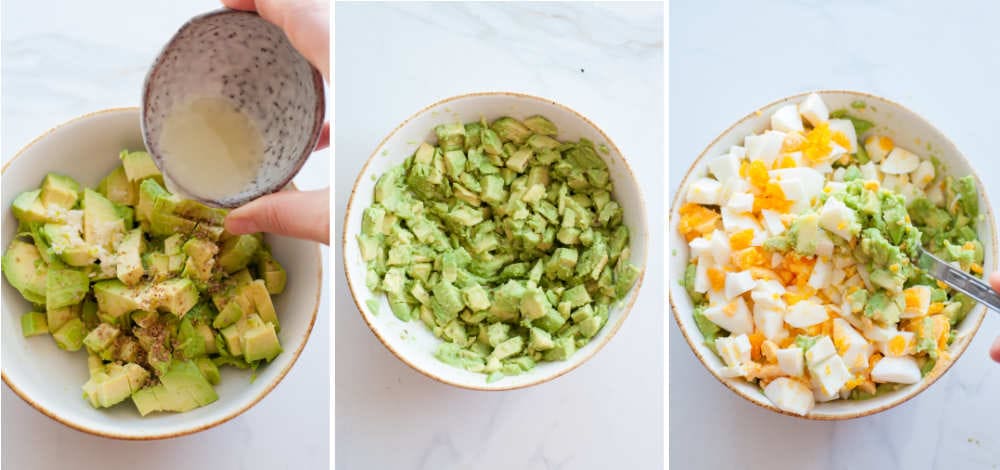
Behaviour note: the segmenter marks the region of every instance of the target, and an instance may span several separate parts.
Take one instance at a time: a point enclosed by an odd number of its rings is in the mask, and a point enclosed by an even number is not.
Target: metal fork
[[[918,266],[922,267],[933,277],[951,287],[967,295],[995,311],[1000,312],[1000,295],[989,286],[986,282],[951,265],[930,253],[920,246],[919,261]]]

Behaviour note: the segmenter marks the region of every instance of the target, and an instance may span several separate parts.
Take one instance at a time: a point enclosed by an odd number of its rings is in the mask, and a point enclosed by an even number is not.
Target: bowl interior
[[[818,92],[830,110],[848,109],[851,115],[872,121],[876,126],[871,132],[889,136],[900,146],[924,156],[935,155],[944,164],[946,173],[955,176],[963,176],[976,173],[951,141],[920,116],[894,102],[863,93],[840,91]],[[804,98],[804,94],[786,98],[762,108],[758,112],[750,114],[719,136],[692,165],[674,198],[669,225],[669,241],[676,254],[670,257],[669,270],[672,279],[681,279],[689,258],[689,246],[677,229],[679,218],[678,211],[689,184],[698,177],[707,175],[707,159],[726,153],[731,145],[742,145],[744,136],[768,128],[771,114],[779,107],[790,102],[797,103]],[[673,281],[670,285],[670,299],[676,321],[695,354],[712,373],[729,388],[753,402],[772,410],[781,412],[769,402],[760,389],[742,379],[723,379],[718,372],[724,365],[719,357],[707,348],[692,316],[693,304],[685,289]],[[818,404],[807,417],[818,419],[840,419],[857,417],[885,410],[901,403],[918,393],[935,381],[940,375],[929,375],[920,382],[868,400],[857,401],[841,400]],[[997,246],[995,222],[985,188],[977,177],[981,211],[986,217],[978,226],[979,236],[985,248],[984,272],[994,272],[997,266]],[[985,315],[985,307],[980,305],[974,308],[963,321],[957,325],[958,337],[951,347],[952,363],[964,351]],[[849,104],[860,99],[867,104],[866,109],[852,109]]]
[[[364,319],[383,343],[402,360],[424,374],[453,385],[478,389],[509,389],[533,385],[565,373],[574,368],[599,350],[621,325],[637,295],[641,278],[622,302],[611,311],[608,322],[594,338],[566,361],[541,363],[527,373],[509,377],[487,384],[483,374],[469,372],[440,362],[432,355],[441,342],[418,319],[404,324],[393,315],[383,294],[370,292],[365,285],[366,265],[361,258],[356,237],[360,232],[363,210],[372,203],[375,179],[410,156],[422,141],[435,142],[434,127],[443,123],[476,121],[483,117],[488,121],[504,116],[521,119],[534,115],[543,115],[557,125],[559,132],[557,139],[564,141],[588,138],[597,146],[604,144],[608,147],[609,153],[598,152],[607,163],[614,186],[614,196],[624,208],[624,222],[631,232],[631,260],[639,269],[644,269],[647,252],[647,222],[642,197],[636,181],[625,160],[613,144],[598,128],[574,111],[544,99],[522,95],[501,93],[465,95],[439,102],[423,110],[402,124],[376,148],[357,180],[348,207],[345,222],[343,252],[349,286]],[[381,306],[377,315],[365,305],[368,299],[377,299]]]
[[[183,26],[158,55],[145,81],[143,99],[143,121],[145,141],[158,166],[163,169],[160,136],[165,118],[175,107],[193,98],[221,97],[252,119],[264,140],[264,161],[255,181],[238,194],[219,200],[200,200],[224,207],[235,207],[261,195],[280,190],[290,181],[316,146],[324,120],[324,95],[321,75],[293,47],[281,29],[253,13],[223,9],[196,17]],[[175,183],[186,194],[199,195],[181,181]]]
[[[241,413],[271,390],[291,367],[308,338],[318,306],[321,289],[321,263],[318,247],[314,243],[266,235],[275,257],[287,269],[288,281],[286,291],[274,298],[281,325],[279,337],[284,350],[272,363],[259,369],[255,380],[250,383],[250,372],[228,367],[219,368],[223,379],[217,387],[219,401],[183,414],[155,413],[141,418],[130,399],[105,411],[93,409],[82,397],[81,385],[88,379],[87,356],[83,350],[73,353],[60,350],[49,335],[23,338],[18,317],[32,308],[6,280],[2,282],[3,375],[8,384],[23,398],[48,415],[76,428],[96,434],[133,439],[164,437],[205,429]],[[138,107],[93,113],[60,126],[28,145],[3,173],[2,204],[2,242],[4,250],[16,234],[17,222],[8,208],[17,193],[38,187],[44,175],[51,171],[69,174],[83,185],[93,187],[118,164],[118,153],[122,148],[141,149],[143,144],[140,132]]]

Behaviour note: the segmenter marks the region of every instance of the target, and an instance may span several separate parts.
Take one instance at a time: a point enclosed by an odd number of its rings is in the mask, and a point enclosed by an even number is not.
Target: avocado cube
[[[559,361],[567,359],[570,356],[576,351],[576,345],[574,339],[570,336],[555,338],[553,348],[545,352],[544,359],[548,361]]]
[[[238,302],[229,302],[219,313],[215,318],[212,325],[214,328],[219,329],[224,328],[233,324],[244,316],[244,312]]]
[[[275,309],[265,283],[263,280],[256,280],[246,287],[253,301],[254,308],[263,321],[272,324],[280,331],[279,323]]]
[[[465,136],[465,126],[461,123],[440,124],[434,129],[438,139],[438,146],[444,151],[460,149],[464,148]]]
[[[110,251],[114,249],[113,245],[119,235],[125,232],[124,222],[112,202],[100,194],[89,189],[84,189],[83,202],[84,215],[83,226],[84,239],[90,246],[102,247]]]
[[[219,251],[218,246],[212,242],[198,238],[190,238],[183,246],[183,252],[188,256],[183,270],[182,275],[191,279],[201,281],[206,281],[211,277],[212,271],[215,265],[215,256]]]
[[[49,333],[46,314],[38,312],[30,312],[20,316],[22,335],[27,338],[28,337],[40,335]]]
[[[491,305],[488,294],[482,286],[478,284],[474,284],[467,287],[462,290],[463,297],[465,304],[473,311],[480,311],[488,309]]]
[[[158,177],[162,178],[160,171],[149,154],[143,151],[128,152],[127,150],[123,150],[120,155],[125,175],[130,182],[138,182],[146,178]]]
[[[64,269],[50,269],[46,278],[46,305],[47,309],[56,309],[80,303],[86,295],[89,290],[89,278],[85,272],[70,268]]]
[[[68,321],[52,334],[53,338],[56,342],[57,346],[61,349],[69,351],[77,351],[82,347],[84,338],[86,334],[85,326],[80,318],[73,318]]]
[[[122,166],[118,166],[100,182],[97,189],[102,194],[109,200],[116,203],[133,206],[137,204],[139,192],[136,186],[130,182],[126,175],[125,170]]]
[[[542,116],[537,115],[526,118],[523,122],[524,126],[536,134],[544,136],[555,136],[558,132],[557,127],[549,120]]]
[[[542,351],[550,349],[554,346],[554,343],[550,333],[538,327],[532,327],[530,330],[529,348],[538,351]]]
[[[83,387],[84,396],[94,408],[108,408],[129,398],[135,392],[148,380],[149,374],[145,369],[135,363],[128,363],[123,366],[114,363],[106,365],[106,370],[93,373],[90,379]]]
[[[104,351],[113,343],[120,333],[119,329],[107,323],[102,323],[89,332],[83,340],[83,344],[92,352],[97,352]]]
[[[93,285],[94,294],[98,305],[99,311],[103,314],[113,319],[118,319],[123,315],[134,310],[142,310],[144,301],[142,294],[138,288],[131,288],[117,279],[102,281],[98,282]]]
[[[464,171],[464,169],[467,159],[464,152],[460,149],[454,150],[446,150],[444,153],[444,162],[447,173],[454,180],[458,180],[460,176]]]
[[[23,192],[16,196],[11,206],[12,211],[16,219],[23,223],[34,223],[57,222],[55,214],[50,212],[45,206],[40,198],[41,189],[37,189],[29,191]]]
[[[570,306],[575,309],[591,302],[592,300],[584,285],[583,284],[579,284],[569,289],[568,289],[562,294],[561,301],[569,302]]]
[[[210,384],[217,385],[221,379],[218,368],[214,362],[208,357],[201,357],[195,360],[195,362],[202,374]]]
[[[278,261],[273,258],[270,253],[261,249],[258,253],[258,272],[264,281],[269,293],[273,295],[281,294],[286,286],[287,280],[287,276],[286,272]]]
[[[53,332],[59,329],[70,320],[81,316],[81,311],[80,304],[74,304],[76,305],[67,306],[54,309],[46,309],[46,319],[49,330]]]
[[[116,272],[118,279],[128,286],[133,286],[138,284],[144,274],[144,269],[141,256],[145,249],[145,241],[141,230],[137,228],[128,232],[119,244],[117,252],[117,259]]]
[[[218,256],[218,264],[222,270],[228,274],[245,268],[251,261],[261,245],[257,237],[250,235],[240,235],[228,239],[224,242]]]
[[[517,145],[522,145],[533,132],[517,119],[505,116],[498,119],[493,122],[490,127],[504,142],[512,142]]]
[[[264,323],[256,327],[250,328],[243,333],[242,348],[245,360],[249,362],[260,360],[266,360],[268,363],[282,351],[279,341],[277,337],[274,324],[269,323]]]
[[[34,244],[25,242],[15,238],[8,246],[0,261],[4,275],[12,286],[19,291],[26,300],[34,304],[46,304],[47,280],[48,267],[43,261],[37,248]]]
[[[499,359],[503,359],[514,355],[522,351],[524,347],[524,339],[520,336],[514,336],[506,340],[496,346],[489,356],[490,358]]]
[[[198,290],[190,279],[182,278],[171,279],[152,285],[149,290],[150,301],[160,310],[172,313],[180,319],[193,307],[197,304],[199,296]]]
[[[542,290],[537,287],[529,287],[521,299],[519,307],[522,317],[528,320],[533,320],[544,316],[548,310],[552,308]]]
[[[534,155],[534,153],[530,148],[524,147],[516,151],[510,156],[506,162],[506,167],[518,173],[523,173],[527,167],[529,162]]]
[[[69,177],[64,175],[53,173],[49,173],[44,177],[40,190],[40,201],[47,207],[56,207],[68,210],[74,208],[80,197],[81,187],[76,181]]]

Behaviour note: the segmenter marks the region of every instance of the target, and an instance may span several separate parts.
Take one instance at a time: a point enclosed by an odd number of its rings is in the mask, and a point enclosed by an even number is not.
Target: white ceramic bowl
[[[37,410],[66,425],[92,434],[121,439],[155,439],[179,436],[203,430],[225,422],[252,407],[277,385],[293,365],[305,345],[316,317],[322,286],[320,249],[315,243],[266,235],[274,255],[288,272],[287,290],[274,298],[282,328],[279,335],[284,351],[270,364],[259,369],[255,381],[250,382],[250,372],[230,367],[221,367],[222,381],[216,388],[220,399],[214,403],[185,413],[155,413],[141,418],[130,399],[110,409],[95,410],[82,397],[81,386],[88,380],[87,355],[83,350],[71,353],[59,349],[49,335],[25,338],[21,334],[19,317],[32,308],[5,279],[2,283],[3,379],[12,390]],[[9,209],[12,200],[20,192],[38,187],[47,172],[61,172],[73,177],[83,185],[93,187],[119,163],[118,154],[124,148],[143,149],[138,108],[120,108],[101,111],[82,116],[52,129],[25,146],[4,168],[2,176],[2,245],[5,250],[15,234],[18,224]]]
[[[442,123],[478,121],[483,116],[489,121],[506,115],[520,119],[535,115],[544,115],[559,128],[558,141],[574,141],[584,136],[597,145],[606,144],[610,154],[598,153],[607,162],[614,188],[614,197],[624,208],[623,219],[631,234],[631,261],[644,272],[647,255],[647,220],[641,191],[627,162],[613,143],[598,127],[577,112],[550,100],[521,94],[500,92],[467,94],[442,100],[421,110],[402,123],[385,138],[373,152],[356,180],[346,212],[342,247],[347,278],[351,292],[364,320],[383,344],[400,359],[418,371],[438,381],[465,388],[481,390],[507,390],[537,385],[569,372],[597,353],[611,338],[623,323],[635,300],[642,281],[641,276],[621,305],[610,312],[608,322],[592,340],[565,361],[540,363],[531,371],[487,384],[484,374],[471,372],[442,363],[432,355],[441,342],[418,320],[403,323],[391,313],[384,294],[371,292],[365,285],[366,265],[361,258],[356,238],[360,231],[363,210],[372,203],[375,179],[410,156],[422,141],[435,142],[434,127]],[[380,314],[375,316],[364,301],[377,297],[381,303]]]
[[[873,122],[876,126],[871,132],[889,136],[900,145],[922,155],[935,154],[946,167],[946,173],[956,176],[977,175],[975,171],[951,141],[922,117],[899,104],[870,94],[848,91],[818,91],[830,110],[848,109],[850,114]],[[679,218],[678,212],[688,185],[696,178],[706,174],[707,158],[723,154],[733,145],[741,145],[745,136],[768,128],[771,114],[782,105],[800,102],[808,93],[786,97],[767,105],[741,119],[719,135],[698,157],[688,170],[673,200],[669,226],[670,247],[677,252],[669,259],[671,279],[682,279],[689,257],[688,245],[677,229]],[[849,419],[877,413],[898,405],[915,396],[932,384],[953,364],[968,346],[986,314],[985,306],[977,305],[957,327],[958,339],[950,346],[951,362],[917,383],[862,401],[840,400],[818,404],[805,418],[821,420]],[[765,397],[760,389],[741,378],[728,379],[721,376],[722,361],[706,347],[692,316],[693,304],[685,289],[676,282],[670,282],[670,301],[675,319],[696,357],[722,384],[753,403],[776,412],[798,416],[778,409]],[[978,227],[978,234],[985,247],[984,271],[997,271],[998,247],[995,222],[984,185],[976,176],[980,208],[985,217]],[[860,99],[868,104],[865,109],[852,109],[849,104]]]

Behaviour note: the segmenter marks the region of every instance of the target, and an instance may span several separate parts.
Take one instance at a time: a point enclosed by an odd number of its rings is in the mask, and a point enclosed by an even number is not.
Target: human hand
[[[329,244],[329,189],[313,191],[284,191],[264,196],[230,212],[225,221],[225,229],[234,234],[267,232]],[[225,6],[236,10],[257,11],[260,16],[281,28],[294,46],[329,82],[329,2],[325,0],[221,0]],[[329,124],[325,124],[316,150],[327,147],[329,143]]]
[[[990,350],[990,355],[993,360],[1000,363],[1000,335],[994,341]],[[1000,292],[1000,272],[995,272],[990,275],[989,280],[991,286],[995,291]]]

